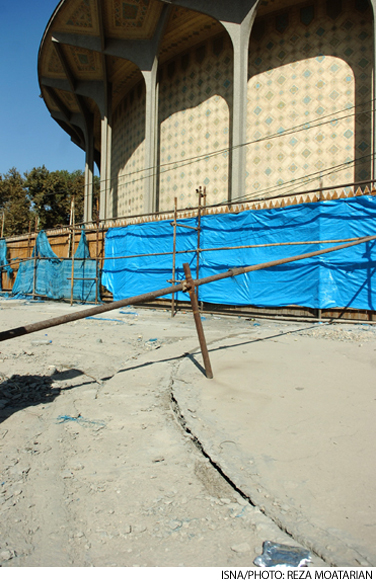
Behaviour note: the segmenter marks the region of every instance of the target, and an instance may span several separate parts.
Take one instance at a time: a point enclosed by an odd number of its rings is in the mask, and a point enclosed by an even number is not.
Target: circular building
[[[374,116],[375,81],[374,14],[376,0],[184,0],[61,0],[48,24],[40,46],[38,68],[41,93],[52,116],[86,154],[85,222],[92,219],[92,181],[94,161],[100,169],[100,216],[101,220],[172,210],[175,196],[181,209],[198,203],[195,192],[198,185],[207,186],[207,204],[224,203],[302,190],[374,180],[375,123]]]

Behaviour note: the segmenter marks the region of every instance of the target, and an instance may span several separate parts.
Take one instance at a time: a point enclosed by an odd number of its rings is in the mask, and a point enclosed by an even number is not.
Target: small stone
[[[156,463],[163,462],[165,458],[162,456],[158,456],[156,457],[151,461],[154,463]]]
[[[148,529],[147,528],[146,526],[138,525],[133,525],[132,528],[132,532],[136,534],[139,534],[144,532]]]
[[[231,504],[231,500],[228,498],[220,498],[220,501],[224,504]]]
[[[12,551],[8,550],[5,550],[0,552],[0,559],[3,561],[7,561],[13,558],[14,554]]]
[[[66,470],[62,472],[61,475],[62,478],[65,479],[73,478],[73,474],[70,470]]]
[[[70,469],[74,471],[78,471],[84,469],[84,465],[80,462],[72,462],[74,463],[70,464]]]
[[[80,531],[75,534],[75,538],[80,538],[84,537],[84,533]]]
[[[250,552],[250,545],[247,543],[239,543],[241,544],[233,545],[231,546],[231,550],[232,550],[237,553],[243,553]]]

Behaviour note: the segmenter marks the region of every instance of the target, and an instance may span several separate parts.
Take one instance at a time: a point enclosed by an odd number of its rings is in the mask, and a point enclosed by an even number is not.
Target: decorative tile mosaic
[[[97,5],[97,0],[82,0],[77,2],[70,2],[62,3],[54,19],[54,30],[57,30],[61,32],[76,32],[87,35],[95,35],[99,34],[99,27]]]
[[[172,6],[170,17],[164,33],[159,52],[159,57],[160,63],[164,63],[178,54],[184,51],[190,51],[193,45],[206,41],[208,38],[223,32],[223,27],[218,21],[204,14],[192,11],[182,7]]]
[[[67,25],[86,29],[87,28],[93,28],[93,21],[91,9],[90,0],[82,0],[78,7],[70,15],[66,22]]]
[[[127,38],[151,38],[154,32],[160,16],[163,7],[162,3],[156,0],[110,0],[105,3],[107,31],[110,36],[115,36],[120,39],[126,34]]]
[[[122,0],[114,0],[114,11],[115,25],[118,27],[142,27],[145,16],[151,0],[129,0],[127,3]]]
[[[113,118],[111,187],[112,209],[109,209],[109,216],[119,217],[144,213],[144,176],[145,154],[144,144],[145,138],[145,86],[142,82],[132,90],[115,111]]]
[[[328,2],[320,0],[311,5],[290,7],[283,13],[269,14],[267,18],[257,18],[250,42],[247,125],[247,156],[246,192],[250,194],[267,194],[303,190],[308,186],[327,186],[368,179],[371,174],[371,131],[373,40],[372,14],[370,10],[361,11],[355,0]],[[356,166],[345,164],[358,158]],[[277,8],[283,8],[279,0]],[[265,6],[272,2],[264,2]]]
[[[58,56],[55,48],[53,42],[49,45],[48,68],[47,66],[48,75],[52,77],[64,77],[65,73],[64,74],[64,69]]]
[[[68,62],[76,79],[101,79],[103,74],[100,54],[97,52],[71,46],[67,46],[65,50]]]
[[[130,62],[119,58],[112,58],[107,60],[110,81],[112,85],[113,106],[115,110],[121,100],[135,85],[143,80],[142,74],[137,66]]]
[[[67,109],[73,112],[79,113],[79,108],[75,97],[73,93],[64,90],[56,89],[56,93],[61,100],[63,102]]]
[[[196,187],[206,186],[208,195],[206,204],[212,204],[226,199],[228,195],[229,169],[229,123],[232,100],[232,49],[228,39],[222,36],[202,43],[167,64],[161,69],[159,85],[159,116],[160,132],[159,155],[160,172],[159,179],[159,210],[172,209],[174,202],[174,196],[178,198],[179,208],[197,205]],[[209,158],[196,158],[218,151],[222,152]]]

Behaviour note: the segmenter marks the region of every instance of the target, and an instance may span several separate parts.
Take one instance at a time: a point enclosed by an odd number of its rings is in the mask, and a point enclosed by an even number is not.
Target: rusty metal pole
[[[176,262],[176,240],[177,218],[177,196],[174,199],[174,211],[173,234],[173,256],[172,261],[173,259],[172,268],[172,282],[171,280],[172,285],[175,285]],[[175,314],[175,293],[172,293],[171,310],[171,317],[173,318]]]
[[[36,296],[36,289],[37,269],[37,250],[36,246],[37,236],[35,236],[34,254],[33,273],[33,289],[32,296],[34,300]]]
[[[196,275],[196,279],[199,279],[200,256],[200,242],[201,220],[201,210],[202,192],[202,188],[201,186],[195,191],[198,195],[198,199],[197,220],[197,252]],[[199,293],[199,287],[196,287],[195,291],[198,301]]]
[[[154,299],[168,295],[174,292],[182,291],[186,291],[186,282],[181,283],[151,292],[127,298],[110,303],[106,305],[101,305],[81,311],[68,314],[43,321],[0,332],[0,342],[17,337],[88,317],[111,311],[116,309],[135,304],[152,301]],[[194,285],[203,285],[224,279],[231,278],[238,275],[269,268],[330,253],[361,244],[370,241],[376,240],[376,236],[368,236],[346,244],[286,258],[244,267],[237,268],[233,268],[225,272],[199,279],[194,281]]]
[[[96,279],[95,286],[96,284],[95,299],[95,304],[98,304],[99,288],[99,256],[98,258],[99,252],[99,213],[97,213],[97,218],[96,239],[96,253],[95,257],[96,263]],[[98,203],[97,205],[97,212],[98,210]]]
[[[185,274],[186,280],[187,290],[189,294],[195,323],[205,368],[207,378],[212,380],[213,374],[208,351],[205,337],[201,319],[199,312],[198,302],[197,297],[195,293],[195,285],[191,273],[190,268],[188,263],[184,263],[183,266]]]
[[[72,198],[71,211],[71,231],[72,235],[71,244],[71,258],[72,262],[71,275],[71,289],[70,304],[72,307],[73,303],[74,289],[74,259],[75,237],[75,199],[74,194]]]

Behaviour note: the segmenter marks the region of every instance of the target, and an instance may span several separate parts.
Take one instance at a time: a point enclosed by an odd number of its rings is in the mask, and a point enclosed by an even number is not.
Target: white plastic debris
[[[294,547],[269,541],[265,541],[263,544],[263,554],[257,557],[254,562],[255,565],[261,567],[305,567],[311,560],[311,556],[309,551],[301,547]]]

